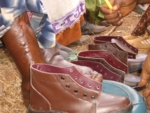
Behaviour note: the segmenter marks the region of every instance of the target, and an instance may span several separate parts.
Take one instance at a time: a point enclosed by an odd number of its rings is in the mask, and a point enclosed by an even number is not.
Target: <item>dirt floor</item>
[[[115,27],[110,25],[105,31],[99,34],[95,35],[91,35],[91,40],[88,41],[84,43],[79,44],[81,45],[72,44],[68,46],[72,48],[79,51],[85,50],[87,49],[87,45],[90,43],[93,43],[93,38],[97,36],[108,36],[106,35],[114,36],[125,36],[130,35],[133,30],[139,21],[139,20],[141,17],[141,15],[134,12],[131,13],[123,19],[124,21],[122,25],[120,26]]]
[[[13,60],[10,56],[6,48],[0,48],[0,113],[26,113],[27,111],[26,107],[23,104],[21,89],[20,87],[21,83],[21,76],[16,67]],[[93,37],[103,35],[108,35],[110,33],[109,35],[115,36],[123,36],[130,35],[133,30],[141,17],[142,16],[138,14],[133,12],[131,14],[124,18],[124,23],[120,26],[116,27],[116,29],[111,33],[109,32],[114,28],[113,26],[109,26],[106,31],[100,34],[91,36],[91,39],[88,41],[84,43],[82,43],[78,45],[72,44],[68,46],[72,48],[75,50],[80,51],[87,50],[87,46],[89,43],[93,43]],[[14,48],[15,50],[15,47]]]

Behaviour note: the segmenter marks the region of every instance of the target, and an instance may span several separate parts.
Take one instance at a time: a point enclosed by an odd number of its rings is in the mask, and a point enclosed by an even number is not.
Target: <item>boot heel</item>
[[[68,113],[66,112],[56,110],[48,111],[43,111],[45,110],[39,111],[38,109],[38,111],[31,108],[31,106],[29,106],[28,109],[28,113]]]

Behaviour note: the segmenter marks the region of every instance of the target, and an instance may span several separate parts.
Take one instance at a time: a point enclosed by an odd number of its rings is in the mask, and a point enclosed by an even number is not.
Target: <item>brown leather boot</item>
[[[102,84],[84,76],[77,71],[75,67],[68,67],[64,68],[56,67],[51,65],[43,64],[35,64],[31,66],[31,89],[30,93],[31,99],[29,109],[29,113],[57,113],[69,113],[129,113],[132,107],[132,105],[128,99],[124,97],[118,96],[108,95],[101,92],[102,88]]]
[[[10,53],[10,54],[14,60],[22,76],[22,89],[25,106],[29,104],[29,100],[30,82],[30,64],[35,63],[43,63],[45,62],[44,58],[43,58],[37,42],[35,34],[31,28],[30,26],[28,17],[26,13],[23,13],[22,15],[17,18],[16,19],[15,21],[8,32],[2,37],[2,39],[6,47]]]

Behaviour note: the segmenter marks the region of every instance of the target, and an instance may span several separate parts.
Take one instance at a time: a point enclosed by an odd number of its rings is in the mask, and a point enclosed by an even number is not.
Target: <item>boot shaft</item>
[[[5,45],[16,64],[19,70],[22,75],[23,78],[29,78],[29,68],[31,63],[43,63],[45,62],[41,52],[39,48],[35,34],[30,26],[30,25],[27,13],[25,12],[17,18],[16,19],[9,31],[2,37],[2,39]],[[28,72],[27,77],[23,75]]]
[[[26,12],[16,18],[10,29],[5,34],[2,38],[3,41],[5,45],[9,52],[22,76],[22,86],[23,96],[25,104],[26,105],[28,106],[29,102],[29,98],[30,82],[30,65],[33,63],[44,63],[45,61],[42,55],[37,42],[35,34],[30,26],[28,16]]]

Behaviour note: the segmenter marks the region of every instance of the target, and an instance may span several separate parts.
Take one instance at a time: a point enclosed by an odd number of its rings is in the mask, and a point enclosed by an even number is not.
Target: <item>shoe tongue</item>
[[[111,39],[111,42],[116,44],[118,46],[123,50],[128,52],[136,54],[134,53],[136,52],[134,52],[128,47],[123,44],[121,44],[123,43],[116,39]]]

